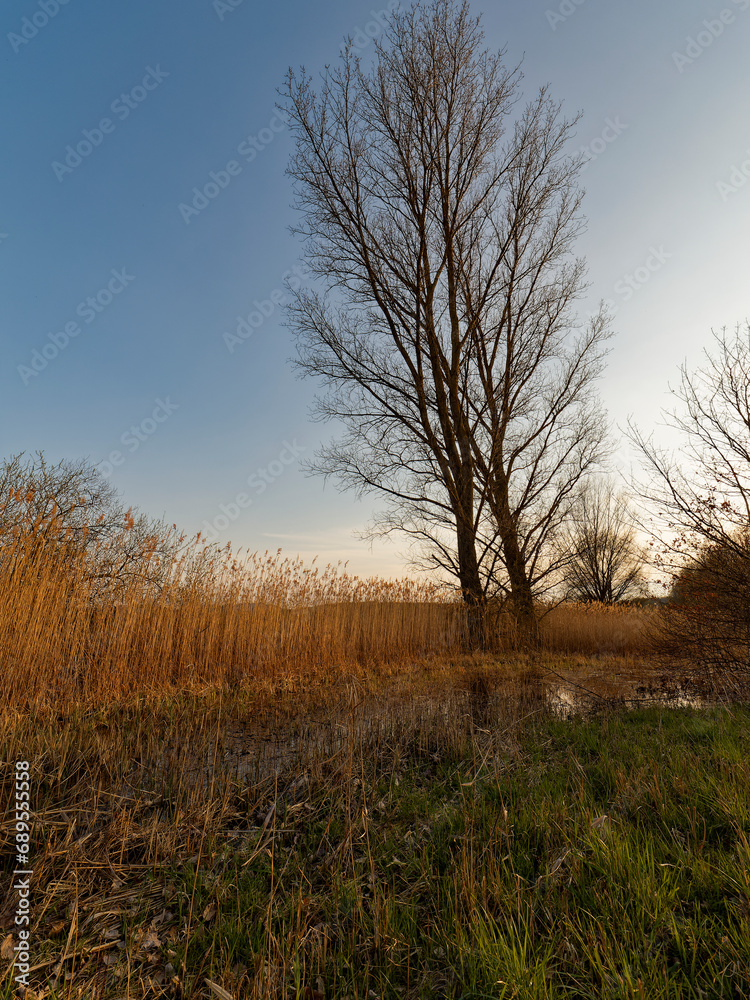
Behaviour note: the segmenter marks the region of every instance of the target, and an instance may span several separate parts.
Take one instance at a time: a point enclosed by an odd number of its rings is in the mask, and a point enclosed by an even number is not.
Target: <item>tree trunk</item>
[[[457,548],[459,571],[459,578],[463,596],[467,609],[467,643],[470,651],[478,649],[483,650],[488,647],[488,639],[486,627],[486,605],[476,553],[475,538],[471,525],[467,525],[462,517],[457,517]]]
[[[494,510],[503,549],[504,562],[511,588],[511,603],[517,628],[519,642],[522,648],[533,649],[539,647],[540,638],[539,625],[535,611],[532,591],[523,556],[520,549],[515,521],[511,513],[507,486],[507,482],[504,477],[496,477],[496,487],[493,499]]]

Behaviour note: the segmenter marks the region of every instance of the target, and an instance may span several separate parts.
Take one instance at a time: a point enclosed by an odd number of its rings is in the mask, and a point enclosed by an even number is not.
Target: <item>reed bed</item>
[[[361,580],[338,566],[322,569],[274,554],[236,556],[228,546],[220,550],[175,536],[151,540],[125,566],[118,564],[117,551],[84,550],[60,537],[39,531],[18,537],[15,546],[3,545],[0,557],[0,658],[5,666],[0,681],[0,704],[29,709],[84,701],[96,705],[141,692],[166,692],[210,685],[225,686],[261,676],[270,683],[292,677],[312,683],[317,677],[343,667],[370,667],[458,648],[462,640],[462,607],[452,594],[430,584],[410,581]]]
[[[467,649],[466,609],[454,590],[419,580],[358,579],[340,565],[322,568],[277,554],[243,554],[205,545],[199,537],[188,541],[173,528],[159,536],[147,536],[132,544],[132,517],[117,535],[87,546],[51,520],[24,525],[0,540],[0,705],[17,710],[62,710],[63,706],[81,703],[96,706],[140,694],[234,687],[243,683],[313,687],[336,676],[389,669],[428,658],[451,656]],[[567,604],[555,607],[539,606],[543,651],[554,653],[637,655],[646,654],[655,612],[643,609]],[[487,612],[487,648],[497,653],[515,652],[520,646],[507,607],[492,601]]]
[[[619,656],[645,654],[650,653],[653,631],[657,628],[660,613],[658,609],[628,605],[609,605],[598,603],[581,603],[567,602],[543,611],[541,619],[542,644],[544,649],[558,653],[572,653],[593,655],[614,654]]]
[[[68,704],[100,705],[139,693],[230,686],[247,681],[312,685],[334,673],[369,670],[460,652],[466,643],[466,611],[454,591],[422,581],[359,580],[340,565],[320,568],[274,554],[238,554],[180,536],[174,528],[161,537],[146,537],[134,548],[128,537],[132,518],[115,537],[87,547],[69,536],[54,520],[22,526],[0,548],[0,705],[21,710],[59,709]],[[567,605],[549,610],[541,608],[543,649],[558,652],[634,654],[643,650],[647,611]],[[492,606],[488,615],[489,646],[499,652],[517,649],[517,638],[507,612]]]

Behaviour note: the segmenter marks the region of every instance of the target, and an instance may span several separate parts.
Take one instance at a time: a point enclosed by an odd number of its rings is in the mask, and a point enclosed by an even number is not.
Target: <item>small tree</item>
[[[669,649],[717,665],[750,667],[750,322],[737,327],[734,334],[714,333],[714,352],[705,351],[707,365],[693,373],[682,365],[680,385],[671,391],[683,407],[665,414],[668,424],[682,433],[684,442],[679,463],[631,424],[630,437],[639,449],[650,477],[637,485],[643,497],[651,504],[659,520],[663,566],[675,576],[675,607],[664,617]]]
[[[115,487],[104,478],[95,466],[85,460],[62,460],[56,464],[49,464],[41,451],[32,458],[25,458],[22,452],[0,463],[0,569],[12,575],[18,566],[41,568],[45,562],[54,559],[70,566],[85,558],[87,575],[99,581],[102,589],[123,586],[131,577],[148,575],[152,583],[158,585],[159,570],[174,553],[177,540],[165,525],[125,507]]]
[[[575,600],[611,604],[644,595],[646,585],[644,572],[645,551],[639,543],[634,519],[627,496],[623,491],[617,491],[613,479],[606,478],[587,483],[579,496],[572,521],[563,534],[563,545],[569,560],[563,571],[564,586],[567,598]]]

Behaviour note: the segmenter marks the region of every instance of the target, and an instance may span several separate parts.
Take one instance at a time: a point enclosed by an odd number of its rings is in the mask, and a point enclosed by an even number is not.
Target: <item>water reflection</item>
[[[658,695],[627,698],[627,697],[607,699],[598,697],[565,685],[558,685],[548,692],[546,701],[549,708],[555,715],[564,718],[570,718],[579,715],[585,715],[602,707],[620,707],[628,709],[659,705],[668,708],[703,708],[711,704],[709,700],[694,694],[690,694],[679,688],[671,692]]]
[[[488,745],[490,754],[502,765],[516,744],[514,733],[522,721],[549,713],[564,719],[620,708],[624,709],[655,705],[673,708],[704,707],[711,702],[677,687],[663,693],[630,690],[617,697],[604,697],[572,683],[552,682],[548,676],[536,674],[492,687],[483,677],[462,687],[426,694],[369,696],[299,715],[283,715],[270,711],[263,717],[228,720],[202,748],[166,747],[156,773],[166,780],[171,772],[187,775],[192,782],[205,785],[219,777],[241,782],[281,784],[290,788],[307,773],[331,774],[398,748],[408,756],[441,758],[447,748],[464,749],[468,740]]]

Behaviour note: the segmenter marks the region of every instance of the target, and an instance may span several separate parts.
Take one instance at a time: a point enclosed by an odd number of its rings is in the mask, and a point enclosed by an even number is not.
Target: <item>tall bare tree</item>
[[[609,604],[644,595],[646,588],[644,568],[646,555],[643,545],[639,542],[636,521],[625,491],[619,490],[611,477],[603,477],[588,482],[579,495],[574,517],[568,523],[561,539],[569,561],[562,572],[566,595],[574,600],[599,602]]]
[[[509,590],[522,630],[535,639],[534,587],[551,570],[542,553],[564,515],[576,483],[602,456],[604,432],[591,387],[601,368],[607,320],[601,311],[578,337],[574,303],[584,289],[582,261],[572,258],[572,246],[581,229],[578,163],[564,152],[576,122],[565,119],[545,87],[525,108],[518,110],[520,72],[482,47],[483,31],[464,1],[425,0],[391,15],[368,70],[348,46],[338,67],[324,71],[318,94],[306,72],[290,72],[282,94],[297,148],[290,162],[308,264],[324,291],[298,290],[290,312],[302,372],[319,377],[327,391],[318,399],[317,416],[341,420],[345,433],[318,453],[312,467],[361,492],[376,491],[387,500],[375,530],[404,530],[427,547],[431,561],[454,574],[470,607],[480,608],[492,587]]]

